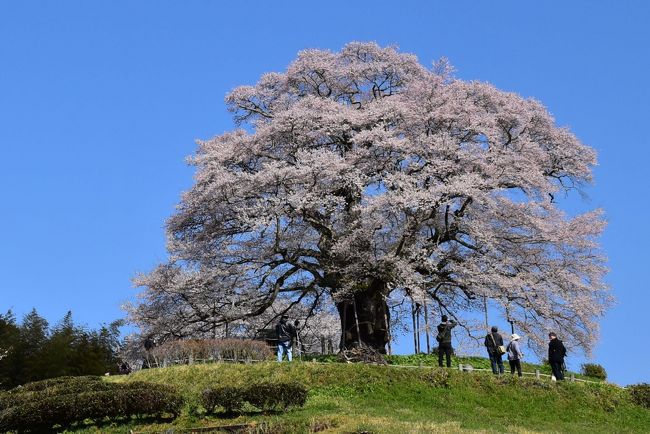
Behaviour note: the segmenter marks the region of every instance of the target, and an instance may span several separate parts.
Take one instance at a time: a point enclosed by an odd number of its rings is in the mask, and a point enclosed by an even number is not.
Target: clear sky
[[[613,381],[624,384],[650,380],[650,348],[649,233],[650,147],[647,130],[650,120],[650,1],[456,1],[256,1],[18,1],[0,1],[0,312],[11,308],[20,317],[34,307],[52,323],[72,309],[74,321],[94,327],[121,317],[120,304],[136,296],[129,279],[138,271],[146,271],[165,258],[163,223],[192,181],[192,171],[183,160],[195,151],[195,139],[205,139],[234,127],[222,99],[236,85],[254,83],[263,72],[284,70],[301,48],[339,49],[347,42],[356,40],[398,45],[403,51],[415,53],[425,66],[443,55],[449,58],[459,78],[491,82],[497,87],[541,100],[559,121],[600,152],[595,181],[584,200],[577,196],[564,202],[571,213],[603,206],[610,224],[602,240],[612,270],[607,279],[618,302],[602,321],[602,338],[592,359],[604,365]],[[410,351],[408,337],[399,348]],[[575,369],[580,360],[569,359]]]

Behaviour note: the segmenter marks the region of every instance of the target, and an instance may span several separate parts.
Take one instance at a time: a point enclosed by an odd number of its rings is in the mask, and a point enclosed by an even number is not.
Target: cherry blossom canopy
[[[596,158],[594,150],[580,142],[567,128],[560,128],[540,102],[496,89],[490,84],[457,80],[444,59],[427,70],[415,56],[373,44],[353,42],[339,51],[303,50],[284,73],[265,73],[256,85],[238,87],[225,99],[240,128],[199,143],[197,155],[190,160],[197,168],[196,181],[168,222],[170,262],[136,279],[145,288],[142,304],[132,313],[153,316],[152,307],[186,321],[223,321],[260,314],[279,297],[318,307],[325,299],[336,306],[341,318],[344,348],[360,343],[382,350],[390,335],[386,297],[397,289],[419,300],[427,300],[463,323],[472,311],[482,311],[484,297],[516,322],[518,330],[540,344],[549,328],[571,337],[568,341],[588,351],[597,336],[598,320],[610,301],[603,278],[607,268],[597,240],[605,225],[600,209],[569,218],[553,199],[591,181]]]

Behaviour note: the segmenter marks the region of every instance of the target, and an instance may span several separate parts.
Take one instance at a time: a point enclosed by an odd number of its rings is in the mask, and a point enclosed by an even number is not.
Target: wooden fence
[[[474,368],[470,365],[459,364],[458,367],[459,371],[464,372],[470,372],[474,371],[485,372],[494,372],[490,369],[480,368]],[[541,373],[539,369],[536,369],[535,372],[526,372],[522,370],[522,375],[535,376],[538,380],[542,377],[546,377],[552,379],[554,375]],[[569,373],[568,380],[574,382],[597,383],[601,383],[603,382],[582,379],[576,377],[574,373]]]

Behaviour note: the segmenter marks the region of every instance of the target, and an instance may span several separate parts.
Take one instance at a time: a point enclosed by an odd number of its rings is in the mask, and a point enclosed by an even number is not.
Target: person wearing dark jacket
[[[143,343],[145,350],[145,357],[143,360],[143,364],[142,369],[147,369],[152,367],[151,358],[152,360],[151,353],[156,344],[153,336],[149,335],[145,339]]]
[[[446,356],[446,366],[451,368],[451,356],[453,352],[451,331],[457,324],[454,320],[448,321],[448,317],[443,314],[441,318],[442,322],[437,326],[438,334],[436,338],[438,342],[438,362],[440,367],[443,367],[443,356]]]
[[[564,380],[563,366],[564,364],[564,358],[566,355],[566,349],[562,341],[558,339],[556,333],[552,332],[549,335],[549,342],[548,359],[552,369],[553,374],[557,380]]]
[[[503,347],[503,337],[498,332],[498,328],[495,326],[491,326],[491,333],[488,333],[485,338],[484,343],[488,353],[491,364],[492,372],[496,375],[504,373],[504,366],[502,358],[502,353],[498,352],[498,347]]]
[[[276,327],[276,332],[278,344],[277,357],[278,362],[282,362],[285,353],[289,362],[292,362],[292,341],[296,334],[296,329],[293,324],[289,323],[287,315],[282,315],[280,320]]]

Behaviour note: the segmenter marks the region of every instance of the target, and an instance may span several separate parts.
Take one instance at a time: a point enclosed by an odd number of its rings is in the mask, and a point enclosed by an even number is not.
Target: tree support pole
[[[342,317],[343,316],[343,323],[341,332],[340,349],[342,351],[346,349],[345,347],[345,343],[347,339],[347,327],[346,329],[347,321],[347,308],[346,306],[347,302],[344,302],[343,307],[344,305]]]
[[[421,353],[421,343],[420,322],[420,313],[421,307],[419,303],[416,303],[416,310],[415,308],[416,316],[416,320],[417,340],[417,354]]]
[[[426,299],[423,299],[424,314],[425,328],[426,344],[427,350],[427,354],[431,353],[429,334],[429,330],[428,309]]]
[[[416,321],[415,310],[415,303],[413,299],[412,300],[412,318],[413,332],[414,346],[414,350],[415,354],[418,354],[417,335]]]
[[[361,341],[361,337],[359,324],[357,310],[356,304],[356,300],[353,297],[353,308],[355,319],[356,328],[357,334],[357,342],[359,347],[360,347],[362,343]]]
[[[392,355],[391,339],[391,335],[388,318],[387,312],[389,308],[388,305],[387,301],[385,296],[384,295],[384,299],[386,306],[384,310],[384,323],[386,328],[387,338],[387,347],[388,355]]]
[[[490,331],[490,327],[488,321],[487,299],[485,295],[484,294],[484,306],[485,322],[486,330],[489,334]]]

